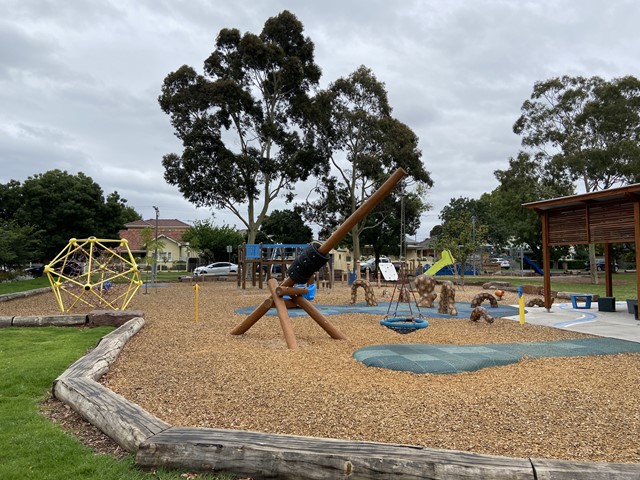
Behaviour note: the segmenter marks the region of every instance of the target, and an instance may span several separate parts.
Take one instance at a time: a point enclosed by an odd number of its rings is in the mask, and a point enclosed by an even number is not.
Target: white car
[[[494,264],[498,264],[501,268],[510,268],[510,261],[505,258],[498,257],[490,259],[492,260],[489,261]]]
[[[208,265],[195,268],[193,272],[194,276],[205,275],[222,275],[237,274],[238,270],[238,265],[228,262],[215,262]]]
[[[360,264],[360,269],[362,274],[365,274],[367,270],[371,273],[375,271],[376,267],[375,258],[370,258]],[[391,263],[391,261],[386,257],[381,256],[379,260],[379,263]]]

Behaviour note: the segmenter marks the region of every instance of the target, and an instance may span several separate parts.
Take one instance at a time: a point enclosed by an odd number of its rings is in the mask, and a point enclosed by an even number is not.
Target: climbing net
[[[98,239],[93,236],[86,239],[70,239],[68,245],[44,268],[59,306],[64,313],[81,307],[104,308],[115,310],[124,310],[136,292],[143,283],[140,278],[139,270],[125,239],[121,240]]]

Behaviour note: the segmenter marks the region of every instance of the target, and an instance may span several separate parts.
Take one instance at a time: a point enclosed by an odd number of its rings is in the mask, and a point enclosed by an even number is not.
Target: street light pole
[[[154,286],[156,285],[157,277],[158,252],[158,226],[159,210],[157,206],[152,206],[155,211],[155,249],[154,254],[153,275],[153,280]]]

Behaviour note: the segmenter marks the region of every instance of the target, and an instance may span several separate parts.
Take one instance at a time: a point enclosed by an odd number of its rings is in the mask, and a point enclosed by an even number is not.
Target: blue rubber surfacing
[[[393,302],[389,310],[390,302],[379,302],[378,306],[368,306],[366,303],[362,302],[351,305],[314,305],[323,315],[327,316],[354,313],[376,314],[382,316],[386,315],[388,310],[391,315],[396,311],[396,302]],[[459,315],[455,316],[438,313],[438,303],[436,302],[433,308],[420,307],[419,309],[413,303],[410,310],[408,303],[398,303],[396,313],[398,317],[406,317],[413,313],[416,317],[420,312],[424,318],[461,318],[468,319],[473,309],[469,303],[455,303]],[[481,306],[486,308],[489,314],[495,318],[518,315],[519,311],[518,308],[508,305],[500,305],[496,308],[492,308],[486,303]],[[290,317],[308,316],[304,310],[300,309],[289,309],[288,313]],[[246,307],[235,310],[235,314],[248,315],[254,311],[256,307]],[[265,314],[269,316],[277,316],[276,308],[272,308]]]
[[[475,371],[483,368],[506,365],[516,363],[523,358],[566,357],[619,354],[624,353],[640,353],[640,343],[610,338],[589,338],[542,342],[494,344],[460,345],[438,344],[389,344],[368,346],[354,352],[353,357],[358,361],[368,366],[415,373],[448,374]]]

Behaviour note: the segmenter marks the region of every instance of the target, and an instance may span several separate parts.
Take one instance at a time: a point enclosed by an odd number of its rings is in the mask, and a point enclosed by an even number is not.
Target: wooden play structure
[[[271,295],[235,328],[230,333],[234,335],[240,335],[245,333],[267,313],[269,309],[275,306],[286,343],[289,349],[297,349],[297,343],[290,318],[287,311],[290,306],[300,307],[334,339],[346,339],[346,337],[311,304],[294,285],[307,283],[310,278],[329,261],[329,253],[351,230],[359,222],[392,191],[406,173],[402,168],[398,168],[380,188],[343,222],[341,226],[322,244],[310,244],[304,252],[297,257],[287,272],[287,276],[279,286],[277,280],[271,277],[267,282]],[[290,301],[282,298],[286,295],[290,296]]]
[[[438,305],[438,312],[442,314],[448,314],[453,316],[457,316],[458,311],[455,305],[455,287],[452,281],[443,281],[441,288],[440,301]]]
[[[264,244],[243,244],[238,246],[238,259],[239,273],[237,277],[238,287],[246,289],[247,280],[251,281],[252,286],[262,289],[271,277],[284,278],[284,274],[293,264],[298,256],[304,253],[308,246],[307,244]],[[332,262],[325,264],[317,275],[322,282],[330,289],[333,285],[333,279]]]
[[[483,319],[490,324],[494,323],[494,319],[488,312],[484,307],[478,306],[473,309],[470,315],[470,320],[476,322],[477,322]]]
[[[365,295],[365,301],[368,306],[377,306],[378,304],[375,297],[375,294],[369,282],[361,279],[356,279],[353,283],[351,287],[351,295],[350,304],[355,304],[357,300],[357,290],[360,286],[364,289]]]
[[[482,292],[475,295],[470,304],[471,307],[477,307],[481,305],[485,300],[489,301],[491,308],[498,308],[498,303],[496,299],[492,294],[486,292]]]

